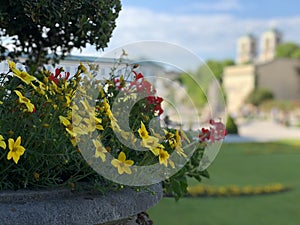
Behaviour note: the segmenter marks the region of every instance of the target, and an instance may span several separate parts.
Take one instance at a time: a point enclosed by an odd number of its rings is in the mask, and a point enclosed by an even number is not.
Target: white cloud
[[[250,31],[258,36],[264,31],[268,29],[275,24],[277,28],[283,32],[284,36],[284,40],[299,42],[300,32],[300,16],[294,17],[287,17],[267,19],[245,19],[237,18],[232,15],[223,13],[206,15],[189,14],[183,15],[181,14],[159,13],[143,8],[129,7],[122,10],[117,21],[117,26],[113,33],[113,36],[109,44],[110,47],[107,50],[133,42],[137,41],[152,40],[163,41],[176,44],[188,49],[205,59],[210,58],[220,59],[223,58],[235,58],[236,46],[236,41],[238,37]],[[84,50],[83,54],[95,54],[91,46]],[[233,7],[235,1],[230,1]],[[153,51],[159,51],[159,49],[153,49]]]

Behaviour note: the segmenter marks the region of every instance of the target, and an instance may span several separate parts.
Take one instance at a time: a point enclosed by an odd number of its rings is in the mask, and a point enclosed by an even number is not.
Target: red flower
[[[158,117],[159,116],[164,112],[162,108],[161,107],[160,103],[158,106],[157,104],[154,108],[154,111],[158,113]]]
[[[161,115],[163,113],[163,109],[161,107],[161,103],[163,100],[163,98],[156,96],[148,96],[147,99],[147,104],[154,106],[153,111],[157,113],[159,115]]]
[[[49,77],[49,80],[52,81],[57,85],[58,85],[59,80],[57,79],[53,73],[51,73]]]
[[[213,126],[214,134],[215,139],[218,140],[224,139],[228,132],[227,131],[225,125],[221,122],[217,122],[212,119],[211,118],[210,123]]]
[[[115,79],[117,78],[113,79],[113,81],[117,89],[120,90],[122,89],[122,84],[120,80],[121,79]]]
[[[70,76],[70,72],[66,72],[65,74],[65,78],[63,79],[68,80]]]
[[[211,126],[209,129],[203,128],[202,127],[201,132],[198,136],[200,142],[210,142],[215,143],[213,142],[218,141],[224,139],[227,134],[227,131],[224,124],[221,122],[217,122],[212,119],[209,122]]]
[[[132,72],[135,74],[135,80],[137,80],[143,78],[145,77],[141,74],[143,73],[138,73],[137,75],[137,72],[133,70]]]
[[[201,130],[201,134],[198,135],[198,137],[200,141],[201,142],[205,142],[210,140],[211,135],[211,131],[209,129],[203,128]]]
[[[150,82],[147,81],[141,73],[137,73],[137,72],[133,70],[132,72],[133,72],[135,76],[135,80],[131,82],[129,88],[131,88],[135,86],[137,92],[139,92],[144,93],[148,95],[152,95],[156,93],[156,91]]]
[[[148,96],[147,98],[148,104],[160,104],[163,100],[163,98],[156,96]]]
[[[63,71],[62,68],[58,69],[57,67],[55,70],[55,76],[52,72],[51,75],[50,73],[49,80],[53,81],[57,86],[59,84],[59,80],[63,78],[62,77],[61,72]],[[70,75],[70,73],[69,72],[65,72],[64,78],[62,79],[67,80],[68,80]]]
[[[144,105],[144,109],[147,110],[151,110],[158,115],[161,115],[163,112],[163,110],[161,106],[161,102],[164,100],[162,98],[157,96],[153,96],[156,92],[155,88],[154,88],[150,82],[145,79],[142,73],[137,73],[136,71],[132,70],[132,72],[135,76],[135,80],[132,81],[129,86],[129,89],[134,88],[137,92],[148,95],[147,96],[147,105]]]

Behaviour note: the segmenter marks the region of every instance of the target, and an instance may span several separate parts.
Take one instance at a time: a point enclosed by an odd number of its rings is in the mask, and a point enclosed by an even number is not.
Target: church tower
[[[275,56],[276,52],[276,47],[281,43],[282,39],[282,35],[279,31],[275,29],[271,29],[271,30],[264,32],[261,37],[261,51],[259,59],[260,62],[267,62],[273,60]]]
[[[252,62],[254,62],[256,55],[256,39],[253,35],[249,34],[243,36],[238,39],[237,48],[237,64],[242,64]]]

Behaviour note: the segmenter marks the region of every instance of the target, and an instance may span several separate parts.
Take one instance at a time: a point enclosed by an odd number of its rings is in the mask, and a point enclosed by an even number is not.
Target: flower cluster
[[[187,177],[192,177],[201,180],[201,176],[208,176],[207,171],[200,171],[199,166],[206,144],[222,139],[226,135],[226,131],[222,123],[211,120],[211,130],[202,129],[198,144],[194,145],[193,152],[186,151],[185,146],[190,144],[191,135],[179,130],[161,126],[159,117],[163,112],[162,106],[163,98],[156,95],[156,91],[152,84],[139,72],[137,66],[127,66],[123,74],[116,73],[117,67],[113,67],[108,79],[97,79],[97,72],[80,64],[76,73],[71,75],[62,68],[57,68],[54,73],[47,71],[38,72],[33,75],[17,68],[14,62],[8,62],[10,70],[7,74],[0,74],[0,109],[1,113],[0,122],[0,171],[0,189],[10,189],[73,185],[79,182],[89,182],[94,184],[99,188],[116,184],[100,176],[93,169],[93,165],[100,165],[108,162],[119,176],[127,176],[136,173],[135,167],[158,164],[163,168],[177,168],[176,161],[170,156],[175,155],[186,163],[179,168],[177,173],[163,181],[166,191],[173,194],[177,198],[186,193]],[[79,143],[83,143],[91,157],[85,158]]]
[[[193,186],[188,188],[188,194],[192,196],[217,197],[224,197],[241,196],[260,195],[271,194],[283,192],[290,190],[291,190],[291,186],[286,186],[280,183],[275,183],[277,184],[269,184],[261,186],[248,186],[240,187],[235,185],[225,186],[215,186],[201,185]]]
[[[213,142],[222,140],[227,135],[227,131],[224,124],[221,122],[214,121],[212,118],[209,122],[210,126],[210,129],[204,128],[201,129],[201,133],[198,136],[200,142]]]

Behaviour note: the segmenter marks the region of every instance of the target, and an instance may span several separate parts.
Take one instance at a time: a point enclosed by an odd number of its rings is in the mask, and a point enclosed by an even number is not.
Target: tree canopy
[[[253,106],[258,106],[262,104],[262,103],[267,101],[268,100],[272,100],[274,97],[273,93],[267,89],[263,88],[256,88],[258,89],[254,89],[248,96],[246,100],[246,103],[249,103],[255,105]]]
[[[55,62],[62,58],[74,48],[82,48],[89,44],[94,45],[97,50],[102,49],[107,46],[113,30],[116,26],[115,22],[121,9],[121,5],[120,0],[59,0],[0,0],[0,51],[2,60],[8,56],[14,59],[22,54],[27,55],[28,59],[26,63],[30,66],[39,66],[49,61],[49,53],[52,53],[52,60]],[[8,51],[7,44],[2,40],[6,37],[10,37],[13,50]]]
[[[224,67],[232,65],[234,65],[234,61],[230,59],[226,59],[221,61],[213,60],[207,60],[206,63],[207,65],[211,70],[217,79],[220,81],[222,80],[223,71]]]
[[[221,61],[215,60],[207,60],[205,64],[199,66],[195,72],[190,72],[190,74],[185,73],[181,74],[180,78],[180,82],[187,88],[187,91],[190,97],[191,97],[198,107],[203,107],[207,102],[207,98],[206,94],[212,81],[213,77],[208,75],[212,73],[218,81],[222,82],[222,78],[224,67],[231,65],[234,65],[234,61],[230,59],[226,59]],[[199,84],[201,84],[201,88],[200,89]]]
[[[288,43],[284,43],[277,46],[276,51],[276,57],[280,57],[295,58],[300,58],[300,46],[298,44],[291,42],[286,42]]]

